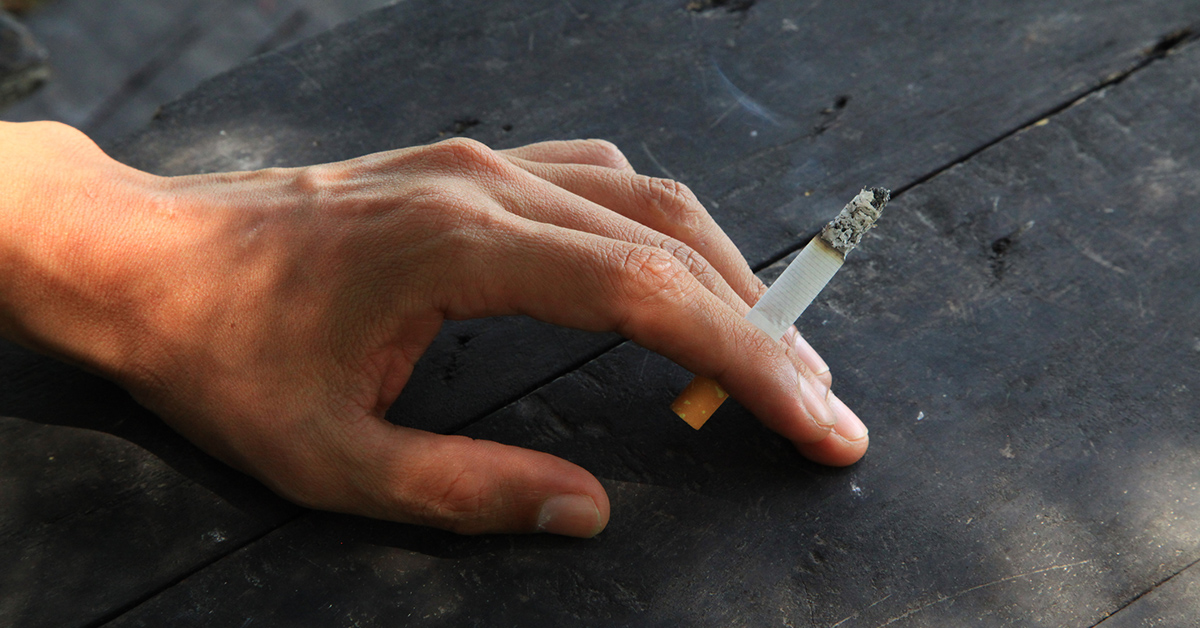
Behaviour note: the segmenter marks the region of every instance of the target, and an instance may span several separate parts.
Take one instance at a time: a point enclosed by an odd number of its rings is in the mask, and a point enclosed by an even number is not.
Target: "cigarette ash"
[[[863,190],[843,208],[839,215],[822,230],[820,237],[844,256],[857,246],[865,233],[873,227],[880,216],[884,207],[890,199],[890,191],[877,187]]]

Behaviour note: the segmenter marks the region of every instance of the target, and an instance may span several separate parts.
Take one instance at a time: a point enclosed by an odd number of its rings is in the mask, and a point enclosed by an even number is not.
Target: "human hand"
[[[849,465],[864,454],[868,441],[862,423],[829,391],[829,370],[807,343],[789,331],[791,346],[766,337],[743,318],[764,290],[734,246],[684,186],[635,174],[612,144],[597,141],[555,142],[496,152],[465,138],[305,168],[171,178],[154,177],[116,164],[75,137],[72,150],[54,157],[71,163],[80,194],[41,212],[24,234],[46,250],[51,261],[11,280],[4,301],[22,304],[6,329],[10,337],[91,367],[119,381],[140,401],[200,447],[302,505],[472,533],[541,531],[587,537],[601,531],[610,516],[608,498],[594,477],[576,465],[543,453],[457,436],[436,435],[391,424],[383,418],[444,320],[518,314],[580,329],[616,331],[700,374],[712,377],[765,423],[819,463]]]

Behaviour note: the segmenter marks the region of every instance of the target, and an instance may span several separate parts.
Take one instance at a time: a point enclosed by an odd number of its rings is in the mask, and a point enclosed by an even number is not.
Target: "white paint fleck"
[[[796,32],[800,30],[798,25],[793,20],[785,17],[782,21],[782,30],[786,32]]]
[[[917,421],[921,421],[925,418],[925,414],[923,411],[919,411],[919,412],[916,418]]]
[[[757,137],[759,134],[760,133],[756,130],[752,130],[750,133],[750,136],[753,137]]]
[[[851,480],[850,485],[851,492],[857,497],[862,497],[863,491],[861,487],[857,485],[855,481]]]
[[[999,450],[999,453],[1006,458],[1010,459],[1014,459],[1016,457],[1013,451],[1010,443],[1008,443],[1005,448]]]

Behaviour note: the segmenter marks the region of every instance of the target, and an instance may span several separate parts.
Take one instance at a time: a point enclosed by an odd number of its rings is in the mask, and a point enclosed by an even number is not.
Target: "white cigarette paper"
[[[847,253],[858,245],[863,235],[874,226],[890,197],[890,192],[881,188],[863,189],[816,237],[805,246],[747,315],[747,320],[773,338],[780,338],[786,329],[798,319],[843,264]]]

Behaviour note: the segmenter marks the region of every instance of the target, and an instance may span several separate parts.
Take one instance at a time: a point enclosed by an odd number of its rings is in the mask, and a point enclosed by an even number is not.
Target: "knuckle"
[[[34,137],[52,140],[51,145],[65,154],[69,158],[80,158],[91,159],[105,154],[95,142],[82,131],[67,124],[55,121],[36,121],[34,122],[24,123],[24,128],[30,131]]]
[[[669,237],[660,242],[659,247],[666,251],[682,263],[688,272],[704,283],[717,280],[719,275],[706,258],[693,248],[678,240]]]
[[[86,134],[72,126],[56,121],[44,120],[29,123],[29,128],[36,129],[39,134],[53,136],[57,138],[76,139],[87,139]]]
[[[595,158],[597,162],[606,167],[619,170],[630,168],[629,161],[620,149],[613,143],[607,140],[599,139],[583,140]]]
[[[651,246],[637,246],[626,252],[621,264],[623,291],[631,303],[641,303],[664,295],[677,294],[684,290],[683,276],[689,272],[676,257],[662,248]]]
[[[664,217],[666,221],[687,233],[698,232],[708,215],[692,191],[685,185],[673,180],[653,177],[639,176],[633,180],[646,205]]]
[[[441,141],[428,147],[435,159],[453,169],[471,172],[497,173],[506,171],[508,162],[494,151],[482,143],[468,138],[457,137]]]
[[[293,171],[292,184],[297,191],[306,197],[319,198],[336,186],[343,178],[336,172],[333,164],[322,164],[297,169]],[[287,171],[279,169],[274,171],[281,174]]]
[[[393,500],[401,511],[409,512],[417,522],[464,534],[478,533],[486,530],[490,523],[502,514],[503,500],[496,500],[496,479],[478,469],[473,468],[467,460],[455,469],[449,470],[441,466],[431,466],[418,470],[410,476],[396,483],[393,489]],[[460,436],[448,437],[470,447],[486,447],[490,444],[485,441],[476,441]]]
[[[429,487],[429,497],[424,506],[424,516],[441,525],[460,532],[469,529],[473,520],[483,513],[487,503],[485,496],[488,484],[486,479],[468,469],[461,469],[455,474],[444,477]]]

